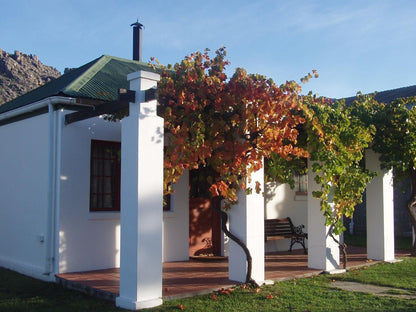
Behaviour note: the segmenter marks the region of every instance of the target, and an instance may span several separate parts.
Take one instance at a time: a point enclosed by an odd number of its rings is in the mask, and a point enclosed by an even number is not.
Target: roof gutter
[[[76,98],[60,96],[52,96],[22,107],[17,108],[0,114],[0,121],[4,121],[21,115],[35,111],[42,108],[47,107],[50,105],[57,105],[59,104],[64,105],[87,106],[94,106],[92,105],[87,105],[78,103]]]

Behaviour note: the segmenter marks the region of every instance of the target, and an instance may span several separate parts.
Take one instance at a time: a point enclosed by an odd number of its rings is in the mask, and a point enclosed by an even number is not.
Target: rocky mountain
[[[0,49],[0,105],[13,99],[52,80],[55,79],[61,75],[59,71],[53,67],[42,64],[36,55],[29,55],[16,51],[12,55]]]

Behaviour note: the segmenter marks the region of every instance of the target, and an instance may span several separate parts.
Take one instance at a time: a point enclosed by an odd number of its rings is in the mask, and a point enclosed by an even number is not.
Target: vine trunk
[[[211,208],[215,211],[220,214],[221,218],[221,228],[224,233],[232,240],[242,248],[246,256],[247,268],[246,278],[245,283],[248,284],[252,285],[254,287],[258,287],[258,284],[253,280],[251,275],[252,273],[252,258],[249,250],[245,244],[245,243],[232,233],[228,230],[227,226],[228,216],[226,212],[225,212],[220,208],[216,204],[216,200],[218,200],[217,198],[213,198],[211,201]]]
[[[333,230],[333,226],[332,224],[329,230],[329,233],[332,238],[338,245],[340,251],[343,257],[343,269],[347,270],[347,244],[344,242],[340,242],[334,235]]]

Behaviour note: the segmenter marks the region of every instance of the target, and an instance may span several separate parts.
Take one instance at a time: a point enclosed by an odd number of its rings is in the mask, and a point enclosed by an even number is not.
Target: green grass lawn
[[[370,267],[357,270],[352,269],[336,278],[340,280],[362,282],[360,283],[371,284],[382,286],[387,286],[409,290],[416,292],[416,258],[410,257],[405,257],[401,263],[383,263]]]
[[[145,311],[209,311],[291,311],[299,312],[308,311],[314,312],[323,311],[416,311],[416,300],[379,297],[367,293],[349,292],[332,288],[331,283],[335,280],[347,280],[380,285],[394,286],[412,292],[416,291],[416,258],[405,258],[403,262],[392,264],[379,264],[366,268],[353,270],[344,274],[335,276],[325,275],[283,282],[279,282],[272,286],[265,286],[259,289],[239,287],[231,291],[225,291],[196,297],[165,302],[162,306]],[[113,303],[91,298],[77,292],[66,290],[55,284],[41,282],[4,269],[0,269],[0,311],[122,311],[115,308]]]
[[[346,232],[344,232],[344,240],[347,245],[363,247],[366,247],[367,243],[366,239],[366,235],[351,235]],[[412,247],[412,238],[410,237],[395,237],[395,249],[398,250],[410,250]]]

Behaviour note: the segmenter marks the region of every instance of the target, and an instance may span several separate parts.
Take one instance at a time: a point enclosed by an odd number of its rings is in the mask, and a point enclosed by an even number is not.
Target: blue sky
[[[244,67],[248,72],[264,74],[279,83],[294,79],[298,80],[313,69],[317,69],[320,77],[304,86],[304,90],[331,97],[344,97],[354,95],[358,90],[366,93],[402,87],[416,84],[416,0],[366,0],[354,1],[320,0],[286,1],[274,0],[240,1],[157,0],[0,0],[2,11],[0,21],[0,48],[10,53],[16,50],[30,54],[36,54],[43,63],[53,66],[62,72],[65,67],[78,67],[104,54],[131,59],[132,55],[132,31],[130,24],[138,19],[145,27],[143,34],[143,60],[148,61],[153,55],[163,64],[179,62],[187,54],[209,48],[213,51],[222,46],[227,47],[228,57],[231,63],[229,74],[237,67]]]

